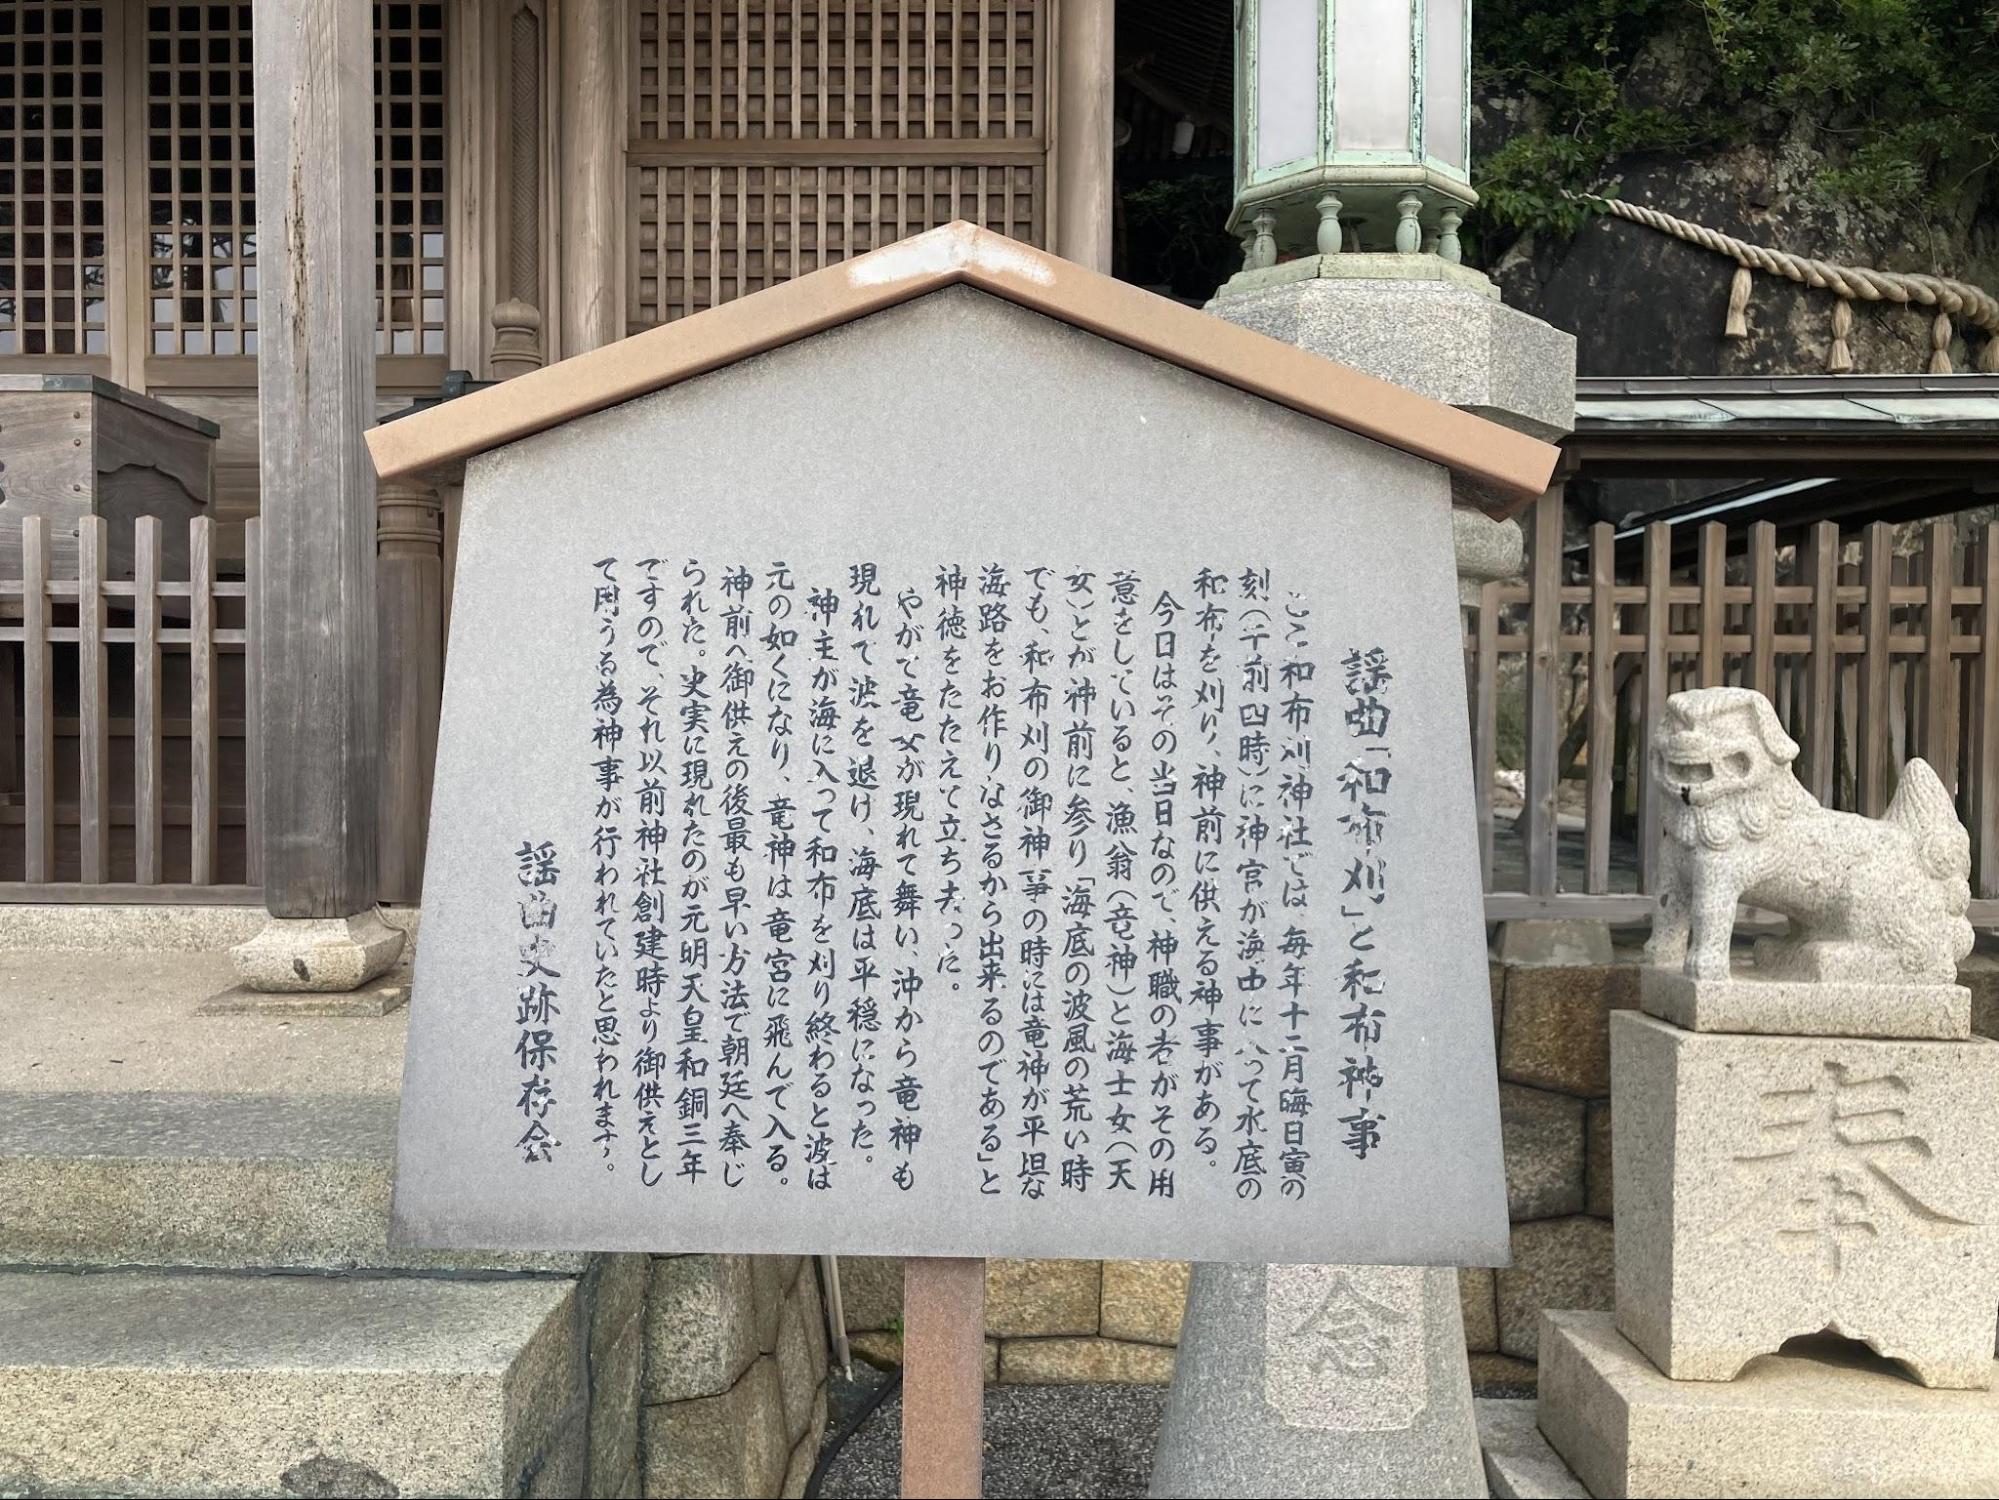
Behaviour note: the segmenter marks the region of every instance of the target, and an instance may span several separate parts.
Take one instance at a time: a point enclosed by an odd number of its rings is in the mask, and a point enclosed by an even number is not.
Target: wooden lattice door
[[[1050,37],[1046,5],[1033,0],[635,0],[630,136],[628,317],[634,330],[674,319],[955,219],[969,220],[1037,245],[1045,243]]]
[[[0,6],[0,357],[65,357],[73,368],[94,370],[108,353],[111,335],[109,209],[112,196],[106,177],[106,140],[116,127],[106,98],[107,48],[105,8],[65,2]]]

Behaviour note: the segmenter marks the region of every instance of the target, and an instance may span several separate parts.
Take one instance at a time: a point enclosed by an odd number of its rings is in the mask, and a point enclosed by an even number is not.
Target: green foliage
[[[1991,190],[1988,170],[1999,155],[1999,7],[1986,0],[1485,0],[1475,11],[1476,66],[1483,94],[1523,99],[1526,117],[1477,170],[1486,218],[1497,226],[1575,229],[1586,213],[1567,193],[1601,188],[1622,156],[1779,138],[1801,127],[1826,162],[1813,184],[1818,192],[1910,217],[1941,217],[1979,208]],[[1633,79],[1633,65],[1649,44],[1670,44],[1668,78]]]
[[[1203,300],[1239,266],[1241,245],[1223,230],[1233,203],[1231,179],[1224,174],[1196,172],[1148,181],[1123,193],[1125,242],[1119,276],[1144,285],[1165,285],[1182,298]]]

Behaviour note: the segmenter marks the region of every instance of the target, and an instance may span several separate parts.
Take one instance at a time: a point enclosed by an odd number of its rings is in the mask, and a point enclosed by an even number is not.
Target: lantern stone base
[[[1539,438],[1551,440],[1566,434],[1574,425],[1575,341],[1571,335],[1499,302],[1483,275],[1431,255],[1349,254],[1311,257],[1236,275],[1206,307],[1213,314]]]
[[[1759,1357],[1730,1383],[1672,1382],[1617,1332],[1608,1314],[1565,1311],[1544,1313],[1540,1343],[1538,1427],[1582,1485],[1599,1497],[1972,1496],[1999,1494],[1999,1392],[1924,1390],[1887,1362],[1834,1338],[1799,1340],[1784,1353]],[[1514,1461],[1510,1472],[1547,1483],[1549,1471]]]
[[[344,918],[320,919],[273,918],[257,936],[229,950],[238,977],[251,989],[268,993],[323,993],[352,991],[387,971],[402,954],[407,934],[386,922],[378,911],[372,909]]]
[[[1239,270],[1217,293],[1218,299],[1313,279],[1424,281],[1439,282],[1464,288],[1497,302],[1501,296],[1498,287],[1482,272],[1429,253],[1404,255],[1396,252],[1348,252],[1330,255],[1308,255],[1263,268]]]
[[[1926,1386],[1980,1388],[1993,1380],[1993,1288],[1999,1285],[1999,1044],[1988,1041],[1881,1040],[1695,1032],[1625,1011],[1611,1018],[1617,1329],[1673,1380],[1721,1382],[1792,1337],[1831,1329],[1902,1363]]]
[[[1270,1495],[1447,1497],[1484,1494],[1457,1275],[1451,1267],[1283,1266],[1200,1263],[1192,1271],[1173,1383],[1161,1424],[1150,1491],[1154,1497]]]

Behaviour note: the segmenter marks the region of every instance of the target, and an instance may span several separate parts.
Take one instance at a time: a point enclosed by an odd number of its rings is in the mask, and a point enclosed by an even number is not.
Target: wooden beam
[[[1063,258],[1108,275],[1111,270],[1113,207],[1113,110],[1115,67],[1114,0],[1062,0],[1055,58],[1058,75],[1053,139],[1054,249]]]
[[[254,0],[260,302],[258,367],[262,538],[260,703],[264,896],[274,917],[345,918],[376,901],[379,709],[376,658],[374,486],[362,434],[375,418],[374,318],[373,65],[369,7],[346,0]]]
[[[625,126],[625,62],[621,27],[627,4],[565,3],[560,8],[559,183],[561,231],[558,322],[550,332],[554,357],[565,358],[618,341],[624,334],[622,265]]]
[[[1488,923],[1515,920],[1548,919],[1571,919],[1637,923],[1651,920],[1656,902],[1652,895],[1629,893],[1539,895],[1525,892],[1487,892],[1484,898],[1485,919]]]
[[[257,905],[262,895],[254,886],[234,885],[148,884],[107,883],[86,885],[74,882],[0,882],[0,904],[48,904],[71,905],[100,904]]]

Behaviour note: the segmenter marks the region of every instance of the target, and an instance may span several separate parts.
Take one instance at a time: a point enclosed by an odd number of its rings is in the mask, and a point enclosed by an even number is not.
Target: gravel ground
[[[1030,1496],[1074,1498],[1144,1496],[1166,1390],[1163,1386],[1095,1385],[1053,1386],[988,1386],[985,1397],[985,1495],[992,1500],[1030,1500]],[[832,1500],[890,1500],[899,1494],[901,1401],[893,1394],[875,1410],[827,1468],[819,1493]],[[857,1362],[851,1383],[833,1373],[826,1452],[853,1414],[889,1377]]]

